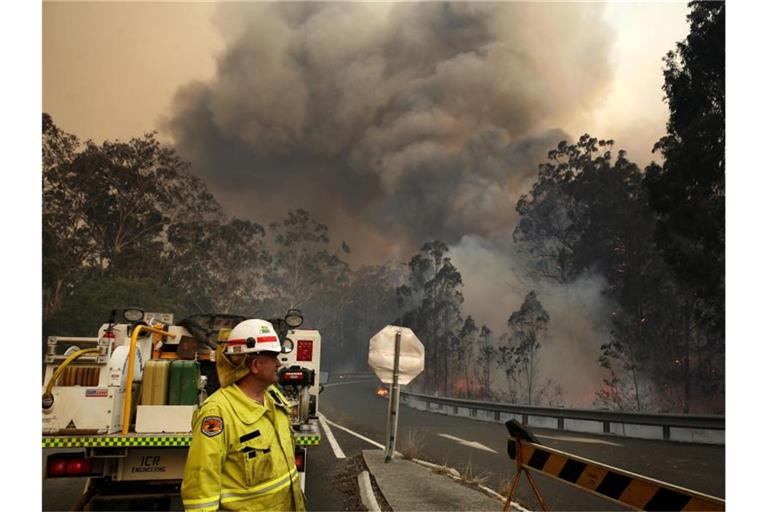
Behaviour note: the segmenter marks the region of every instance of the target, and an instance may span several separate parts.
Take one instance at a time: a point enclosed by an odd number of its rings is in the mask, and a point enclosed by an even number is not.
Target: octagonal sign
[[[391,384],[393,375],[395,353],[396,335],[399,330],[401,334],[398,384],[406,385],[423,371],[425,351],[423,345],[410,328],[388,325],[370,339],[368,364],[384,384]]]

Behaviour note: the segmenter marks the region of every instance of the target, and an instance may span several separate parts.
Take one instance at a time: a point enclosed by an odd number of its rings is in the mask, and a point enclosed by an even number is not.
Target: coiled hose
[[[43,409],[49,409],[53,404],[52,389],[58,379],[70,363],[82,356],[89,353],[99,352],[101,350],[98,347],[94,348],[81,349],[67,357],[59,367],[58,367],[49,380],[46,386],[43,396]],[[46,397],[51,402],[46,408]]]

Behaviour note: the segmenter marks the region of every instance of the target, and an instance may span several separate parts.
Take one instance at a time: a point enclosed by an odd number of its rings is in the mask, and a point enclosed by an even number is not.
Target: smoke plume
[[[574,406],[590,407],[594,398],[593,393],[601,387],[603,377],[607,376],[597,362],[601,344],[608,341],[609,326],[607,320],[611,304],[602,292],[605,284],[599,276],[583,277],[568,285],[532,280],[527,271],[528,263],[525,256],[512,249],[510,237],[498,237],[492,240],[467,235],[451,250],[452,261],[465,275],[463,291],[468,312],[472,314],[478,326],[486,325],[492,330],[497,341],[507,330],[508,317],[520,308],[527,293],[535,289],[539,301],[550,316],[546,333],[541,337],[540,362],[537,368],[537,386],[542,386],[548,378],[562,386],[564,403]],[[495,370],[496,386],[505,387],[500,369]]]
[[[557,127],[590,111],[606,92],[612,78],[608,54],[614,37],[600,16],[602,7],[596,4],[502,3],[268,3],[222,4],[214,21],[228,42],[217,62],[217,76],[207,83],[190,83],[176,93],[172,115],[164,123],[179,149],[231,214],[265,223],[283,217],[287,211],[301,207],[330,227],[331,234],[351,245],[353,263],[380,263],[388,259],[406,260],[427,240],[440,239],[452,245],[466,288],[465,310],[500,334],[530,288],[513,270],[521,267],[506,244],[517,220],[515,204],[535,180],[538,165],[560,140],[572,138]],[[601,301],[594,282],[584,282],[568,290],[539,290],[540,298],[553,317],[550,336],[558,343],[543,346],[543,376],[568,385],[573,399],[600,383],[595,371],[600,329],[590,319]],[[572,382],[581,368],[565,369],[565,361],[594,373],[596,382]]]
[[[301,205],[351,245],[356,263],[406,256],[427,239],[438,238],[455,245],[465,234],[486,237],[510,228],[516,220],[515,202],[526,191],[548,149],[569,136],[557,128],[562,120],[583,114],[603,94],[611,79],[608,52],[613,35],[600,18],[600,7],[592,4],[458,3],[223,3],[214,21],[229,42],[218,60],[216,77],[209,82],[188,84],[176,93],[172,115],[164,122],[182,155],[191,160],[195,169],[232,214],[265,222]]]

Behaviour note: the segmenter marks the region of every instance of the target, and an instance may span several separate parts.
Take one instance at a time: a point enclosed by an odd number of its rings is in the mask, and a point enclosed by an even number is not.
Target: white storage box
[[[137,408],[136,419],[136,433],[189,433],[192,429],[192,415],[197,406],[191,405],[139,405]]]

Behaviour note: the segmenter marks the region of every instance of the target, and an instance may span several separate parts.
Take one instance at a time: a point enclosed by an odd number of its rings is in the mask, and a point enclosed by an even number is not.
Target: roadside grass
[[[451,475],[451,468],[447,467],[447,463],[444,463],[443,465],[433,468],[432,471],[437,474],[442,475]]]
[[[525,485],[529,483],[527,482],[524,484],[521,480],[518,485],[515,493],[512,497],[512,502],[517,504],[530,511],[536,509],[532,507],[532,503],[530,497],[526,497],[523,493],[522,487],[528,487],[530,490],[530,485]],[[509,495],[514,475],[509,472],[505,472],[499,485],[493,490],[506,499]],[[526,479],[521,476],[522,480]]]
[[[501,482],[495,490],[499,494],[506,498],[509,494],[512,484],[513,476],[509,473],[505,473],[502,477]]]
[[[470,459],[464,468],[460,473],[462,480],[467,483],[473,485],[484,485],[491,477],[490,473],[486,472],[476,472],[473,467],[471,459]]]
[[[426,436],[420,429],[408,429],[399,441],[397,447],[403,458],[408,460],[420,458],[424,457],[425,440]]]

